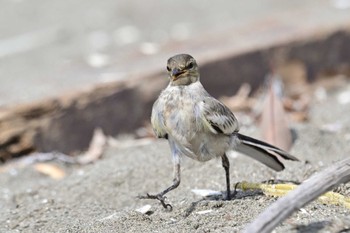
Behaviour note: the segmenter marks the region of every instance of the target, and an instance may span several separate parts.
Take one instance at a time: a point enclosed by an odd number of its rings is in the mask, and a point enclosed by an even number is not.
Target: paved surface
[[[96,83],[124,78],[131,72],[141,73],[151,69],[163,69],[166,59],[172,54],[185,51],[196,55],[211,50],[215,50],[216,34],[225,35],[226,31],[230,33],[230,38],[235,37],[234,41],[228,40],[216,45],[224,47],[228,44],[235,46],[237,50],[250,45],[249,37],[263,41],[266,37],[263,32],[265,28],[275,24],[275,35],[300,28],[308,31],[324,27],[334,27],[350,21],[349,0],[295,1],[281,0],[249,1],[228,1],[220,0],[215,2],[198,0],[160,1],[152,0],[145,2],[130,0],[107,1],[83,0],[61,1],[57,0],[47,1],[2,0],[0,12],[0,89],[0,106],[32,101],[50,96],[59,95],[68,90],[73,90]],[[208,40],[213,42],[214,46],[192,46],[198,40]]]

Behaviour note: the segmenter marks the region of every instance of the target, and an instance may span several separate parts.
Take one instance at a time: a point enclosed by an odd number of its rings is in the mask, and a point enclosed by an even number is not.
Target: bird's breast
[[[225,149],[225,145],[220,145],[221,148],[217,151],[217,142],[218,136],[206,131],[202,119],[200,104],[202,100],[201,90],[197,90],[200,86],[190,87],[180,88],[168,88],[163,94],[162,98],[163,114],[165,122],[165,126],[166,130],[180,148],[184,148],[181,151],[187,156],[199,161],[206,161],[222,154]]]
[[[198,120],[196,112],[196,104],[197,100],[192,96],[190,91],[185,88],[171,88],[167,90],[163,99],[164,101],[164,105],[163,113],[165,121],[165,126],[177,141],[188,144],[189,142],[195,135],[198,130],[197,124]]]

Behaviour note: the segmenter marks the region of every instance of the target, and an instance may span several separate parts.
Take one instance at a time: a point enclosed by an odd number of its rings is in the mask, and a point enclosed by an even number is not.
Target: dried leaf
[[[68,164],[76,163],[76,161],[71,156],[57,152],[53,152],[41,153],[37,152],[31,154],[27,156],[16,159],[14,159],[1,166],[0,167],[0,173],[3,172],[7,172],[13,169],[18,169],[29,166],[30,165],[39,162],[51,161],[55,160],[60,161],[64,163],[70,163]]]
[[[155,138],[155,134],[154,133],[151,125],[150,122],[146,122],[144,127],[142,127],[138,128],[135,132],[136,139],[145,138]]]
[[[273,76],[270,81],[269,89],[263,105],[261,120],[261,124],[262,134],[263,139],[270,143],[283,149],[288,151],[291,147],[292,143],[292,136],[290,131],[288,127],[287,115],[284,110],[282,101],[280,97],[278,97],[276,88],[274,87],[279,84]]]
[[[59,180],[65,177],[65,171],[57,166],[52,164],[43,163],[39,163],[34,165],[34,169],[39,172],[43,174],[47,175],[54,179]]]
[[[307,112],[290,112],[289,114],[289,118],[294,122],[304,122],[308,120],[309,119],[308,114]]]
[[[303,93],[307,92],[309,88],[307,76],[307,68],[305,64],[301,61],[297,60],[289,60],[277,65],[274,70],[272,67],[272,69],[273,73],[278,74],[280,78],[285,85],[285,90],[287,95],[291,97],[298,96]]]
[[[344,75],[339,74],[335,75],[330,75],[322,76],[316,80],[315,81],[312,85],[315,90],[318,88],[322,88],[323,89],[327,92],[331,92],[336,91],[348,85],[348,77]]]
[[[102,130],[103,129],[97,128],[94,132],[93,137],[90,143],[88,150],[83,154],[78,157],[77,158],[77,162],[80,164],[87,164],[95,161],[99,159],[103,154],[107,146],[107,138],[104,134]]]
[[[251,91],[251,87],[249,84],[245,83],[244,83],[237,92],[236,95],[235,95],[231,97],[222,97],[220,100],[233,111],[239,111],[250,110],[253,104],[254,100],[248,97]]]

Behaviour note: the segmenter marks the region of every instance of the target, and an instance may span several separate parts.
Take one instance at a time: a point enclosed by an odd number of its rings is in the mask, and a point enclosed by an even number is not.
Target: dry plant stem
[[[241,183],[237,183],[235,187],[244,191],[247,190],[261,190],[266,195],[277,197],[281,197],[286,195],[292,190],[296,189],[299,186],[292,184],[288,184],[284,183],[280,184],[265,184],[257,183],[239,182]],[[323,202],[321,203],[328,204],[341,205],[349,209],[350,209],[350,197],[346,197],[338,193],[336,193],[331,191],[329,192],[322,194],[324,195],[319,196],[318,201]]]
[[[23,157],[10,161],[3,165],[0,165],[0,173],[10,171],[8,170],[25,167],[38,162],[45,162],[49,161],[56,160],[66,163],[72,164],[76,163],[76,159],[68,155],[58,152],[39,153],[37,152],[25,157]]]
[[[88,149],[86,152],[76,158],[77,163],[82,165],[91,163],[97,160],[102,156],[106,149],[108,143],[107,138],[104,134],[101,128],[96,128],[95,130]]]
[[[288,195],[281,198],[271,205],[252,222],[242,231],[246,233],[251,233],[260,232],[258,233],[270,232],[279,224],[293,213],[301,208],[324,193],[342,183],[347,183],[350,179],[350,158],[340,161],[321,172],[314,175],[302,184],[296,189],[290,192]]]

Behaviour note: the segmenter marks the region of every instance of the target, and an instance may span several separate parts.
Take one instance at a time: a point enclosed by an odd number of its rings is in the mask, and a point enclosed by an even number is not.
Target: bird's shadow
[[[320,222],[315,222],[305,225],[299,225],[295,227],[295,229],[297,232],[298,233],[316,233],[320,232],[328,226],[332,224],[332,222],[328,221],[318,221]],[[348,232],[347,229],[343,228],[344,231],[338,231],[341,232]]]
[[[271,184],[286,184],[290,183],[288,184],[300,185],[301,183],[302,182],[292,180],[288,180],[276,179],[272,179],[270,180],[263,181],[260,183]]]
[[[221,192],[221,194],[207,196],[197,201],[191,203],[189,207],[185,210],[184,216],[185,218],[192,214],[193,213],[198,205],[199,204],[203,202],[212,201],[225,201],[224,197],[226,192]],[[229,201],[246,198],[248,197],[261,196],[265,194],[260,190],[247,190],[243,191],[241,190],[237,190],[236,188],[239,183],[237,183],[233,192],[231,192],[232,199],[227,201]],[[272,180],[268,180],[260,182],[262,183],[269,184],[273,184],[290,183],[298,185],[301,183],[297,181],[287,180],[274,179]]]
[[[232,199],[230,200],[225,200],[224,197],[226,196],[224,191],[222,194],[212,195],[204,197],[201,199],[197,201],[192,202],[189,207],[185,210],[184,216],[185,218],[192,214],[195,210],[198,205],[199,204],[204,202],[213,201],[230,201],[239,199],[243,199],[247,197],[259,196],[263,195],[263,192],[258,190],[250,191],[251,190],[247,191],[236,190],[235,192],[232,192]]]

